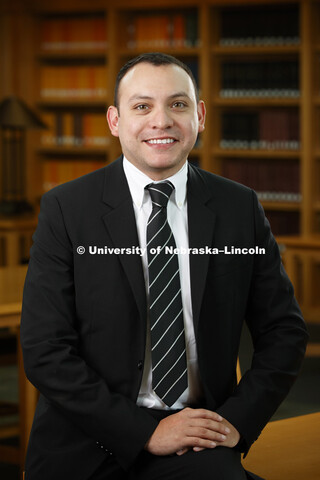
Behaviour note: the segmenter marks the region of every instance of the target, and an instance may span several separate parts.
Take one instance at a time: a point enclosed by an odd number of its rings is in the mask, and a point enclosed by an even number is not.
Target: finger
[[[206,428],[200,427],[191,427],[187,433],[188,436],[194,437],[215,442],[223,442],[227,440],[227,436],[218,432],[217,431]]]
[[[175,454],[180,456],[184,454],[188,451],[189,451],[189,448],[184,448],[179,450],[176,452],[177,453]]]
[[[212,449],[216,447],[217,446],[217,442],[214,442],[210,440],[197,437],[190,437],[188,440],[188,442],[189,446],[193,449]]]
[[[209,410],[203,409],[197,409],[187,408],[182,411],[182,412],[186,412],[189,417],[194,418],[203,418],[210,419],[217,422],[222,422],[224,418],[215,412]]]
[[[199,447],[194,447],[193,450],[195,452],[199,452],[205,450],[205,448],[201,447],[203,448]]]
[[[189,427],[194,428],[200,428],[205,429],[224,435],[226,435],[230,433],[230,428],[223,424],[218,422],[213,421],[209,419],[197,418],[190,420]]]

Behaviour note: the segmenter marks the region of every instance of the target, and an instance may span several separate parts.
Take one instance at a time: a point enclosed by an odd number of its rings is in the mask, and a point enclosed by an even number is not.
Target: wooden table
[[[320,413],[312,414],[271,422],[266,426],[258,440],[252,447],[243,463],[244,467],[248,470],[268,480],[320,480]]]
[[[0,428],[0,436],[3,438],[10,437],[15,435],[19,435],[19,447],[0,446],[0,462],[17,463],[23,466],[26,449],[33,418],[34,412],[38,397],[37,391],[30,383],[27,379],[24,372],[20,342],[19,331],[23,286],[27,269],[27,266],[17,266],[13,267],[4,267],[0,268],[0,328],[9,328],[14,331],[17,337],[17,355],[19,378],[19,426],[7,427]]]

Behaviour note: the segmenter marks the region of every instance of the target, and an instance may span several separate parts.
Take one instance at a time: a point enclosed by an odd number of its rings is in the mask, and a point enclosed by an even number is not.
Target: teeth
[[[154,139],[148,140],[148,143],[155,144],[167,144],[174,143],[175,140],[173,139],[168,138],[166,139]]]

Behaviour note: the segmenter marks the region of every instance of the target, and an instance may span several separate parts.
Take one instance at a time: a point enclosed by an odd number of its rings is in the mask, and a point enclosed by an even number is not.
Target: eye
[[[172,107],[175,108],[181,109],[186,107],[187,106],[186,103],[185,103],[181,101],[177,101],[173,103]]]
[[[135,105],[134,109],[139,111],[143,111],[148,109],[149,108],[148,105],[144,104],[140,104],[136,106]]]

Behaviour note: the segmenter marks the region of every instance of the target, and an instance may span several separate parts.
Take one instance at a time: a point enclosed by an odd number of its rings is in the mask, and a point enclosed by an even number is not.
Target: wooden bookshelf
[[[320,127],[320,0],[156,0],[152,2],[145,0],[83,0],[79,3],[74,0],[2,0],[0,7],[0,43],[6,53],[0,57],[0,67],[3,74],[0,78],[0,95],[19,94],[42,113],[51,112],[73,114],[89,112],[102,114],[113,101],[114,82],[118,70],[128,59],[145,51],[162,51],[173,55],[192,65],[198,75],[201,95],[207,106],[207,124],[199,144],[189,157],[203,168],[221,174],[225,163],[232,158],[241,162],[247,159],[258,163],[269,161],[271,166],[284,160],[300,167],[299,192],[302,198],[300,202],[263,202],[267,215],[271,212],[285,216],[294,214],[299,236],[309,236],[320,232],[320,143],[318,134]],[[258,113],[277,110],[297,112],[299,123],[296,149],[270,148],[221,148],[224,114],[229,112]],[[120,152],[118,140],[110,136],[106,145],[96,148],[85,146],[43,145],[40,134],[33,134],[28,146],[28,200],[36,204],[43,193],[41,171],[44,162],[71,159],[105,164],[113,160]],[[41,96],[41,70],[48,66],[57,68],[105,66],[105,93],[99,97]],[[287,95],[285,91],[286,85],[279,85],[279,92],[272,88],[263,93],[258,84],[258,94],[236,92],[230,96],[222,96],[225,79],[225,64],[247,64],[249,74],[254,72],[254,66],[271,63],[271,69],[287,62],[296,65],[296,83]],[[76,24],[89,18],[96,19],[100,26],[104,21],[105,33],[96,46],[92,35],[82,37]],[[47,45],[43,45],[43,26],[46,22],[50,27],[50,20],[59,31],[59,20],[64,26],[65,32],[70,32],[76,47],[61,32],[46,39]],[[192,23],[193,32],[187,34],[187,22]],[[235,17],[246,20],[234,24]]]
[[[283,98],[277,97],[278,98],[258,97],[251,98],[247,97],[239,98],[241,97],[226,98],[222,98],[217,96],[213,98],[213,105],[217,107],[238,107],[243,106],[248,107],[252,106],[257,107],[266,107],[270,106],[275,107],[294,107],[300,105],[300,98]]]
[[[233,157],[242,158],[267,158],[274,159],[272,158],[282,159],[282,158],[290,160],[291,159],[299,159],[301,154],[301,150],[292,150],[260,149],[259,148],[253,149],[238,149],[236,150],[232,149],[212,148],[212,155],[221,158],[235,158]]]
[[[300,53],[300,45],[272,46],[238,46],[240,47],[232,46],[228,46],[214,45],[211,50],[214,55],[229,56],[236,56],[240,54],[247,56],[253,56],[260,57],[265,55],[274,57],[279,55],[282,56],[295,55]]]

